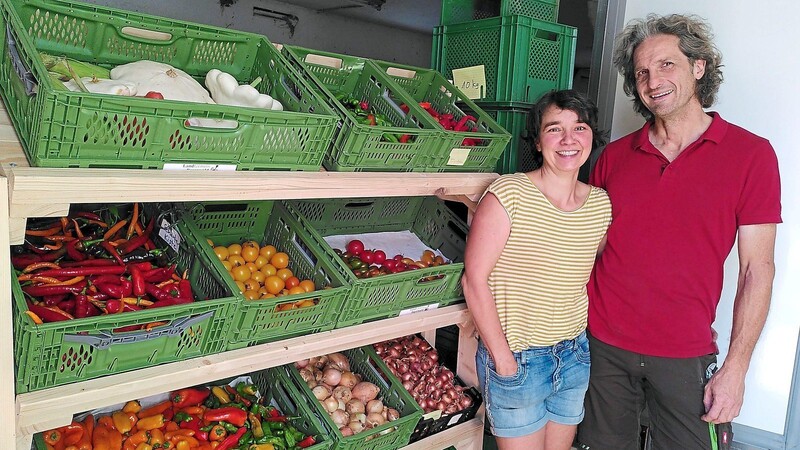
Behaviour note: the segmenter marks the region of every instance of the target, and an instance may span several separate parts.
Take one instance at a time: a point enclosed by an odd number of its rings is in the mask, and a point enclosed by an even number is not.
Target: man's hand
[[[745,386],[744,382],[746,370],[737,371],[736,369],[725,364],[714,374],[705,387],[704,398],[704,402],[706,414],[701,417],[702,420],[716,424],[730,422],[739,415],[742,407]]]

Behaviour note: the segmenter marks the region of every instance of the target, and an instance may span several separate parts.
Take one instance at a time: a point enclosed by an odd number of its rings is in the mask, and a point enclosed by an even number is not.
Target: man
[[[729,422],[739,414],[743,399],[745,377],[755,345],[767,318],[773,279],[776,224],[780,222],[780,185],[776,154],[768,141],[703,110],[713,104],[722,79],[719,51],[713,46],[710,27],[696,16],[652,16],[631,22],[618,38],[613,62],[623,76],[625,93],[633,97],[634,108],[648,120],[641,129],[610,144],[600,156],[589,183],[608,190],[614,214],[604,253],[599,257],[589,286],[589,326],[592,367],[585,405],[587,415],[577,435],[582,448],[594,450],[638,450],[641,413],[647,409],[652,449],[661,450],[711,449],[713,425]],[[724,262],[738,236],[739,271],[730,347],[724,365],[717,370],[712,326],[721,294]]]

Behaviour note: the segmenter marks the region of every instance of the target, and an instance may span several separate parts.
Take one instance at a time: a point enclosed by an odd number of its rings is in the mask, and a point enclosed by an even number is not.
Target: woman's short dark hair
[[[607,144],[607,134],[598,128],[598,109],[586,95],[576,90],[567,90],[551,91],[546,93],[531,107],[528,119],[528,131],[531,142],[535,144],[539,140],[541,131],[543,117],[545,112],[551,105],[563,110],[573,111],[581,121],[590,127],[593,133],[592,151]],[[542,154],[533,148],[534,159],[540,166]]]
[[[703,107],[708,108],[715,103],[718,90],[723,80],[721,68],[722,55],[713,42],[713,33],[710,26],[699,16],[677,14],[662,16],[651,14],[644,19],[636,19],[630,22],[617,37],[612,62],[624,79],[624,93],[633,98],[634,110],[649,120],[653,118],[653,114],[649,111],[640,98],[636,88],[634,53],[637,47],[647,38],[659,35],[672,35],[679,38],[679,48],[692,64],[698,60],[705,60],[705,73],[696,86],[696,96]]]

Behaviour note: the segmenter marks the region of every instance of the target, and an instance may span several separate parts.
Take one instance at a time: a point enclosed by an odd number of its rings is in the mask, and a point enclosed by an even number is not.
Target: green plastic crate
[[[90,167],[163,168],[165,163],[235,166],[239,170],[318,170],[332,139],[336,120],[334,112],[300,75],[263,36],[75,2],[58,0],[1,0],[0,8],[2,56],[0,60],[0,91],[31,165],[49,167]],[[280,100],[286,111],[268,111],[262,109],[73,92],[55,88],[36,51],[65,56],[109,67],[144,59],[168,63],[196,77],[201,84],[208,70],[215,68],[229,73],[243,83],[262,76],[258,89]],[[205,125],[189,126],[189,118],[195,123],[216,119],[226,120],[233,128]],[[19,58],[10,57],[9,46],[15,47]],[[157,34],[164,38],[144,37],[144,33]]]
[[[508,132],[504,129],[462,92],[435,70],[422,68],[383,61],[373,60],[378,66],[390,76],[418,102],[430,102],[433,108],[440,114],[452,114],[457,121],[468,114],[476,118],[477,122],[469,121],[468,125],[477,128],[478,132],[460,132],[444,129],[447,145],[440,151],[429,156],[426,166],[436,168],[440,171],[491,172],[510,138]],[[467,152],[466,159],[453,158],[460,152]],[[464,139],[476,140],[475,145],[464,145]]]
[[[352,436],[343,436],[331,419],[319,401],[315,398],[310,389],[300,376],[299,371],[291,364],[281,366],[291,378],[295,386],[302,394],[306,402],[312,405],[313,410],[333,438],[333,450],[396,450],[408,444],[410,437],[422,415],[422,410],[398,380],[389,370],[385,364],[370,346],[347,350],[343,352],[350,362],[352,372],[362,375],[363,380],[376,384],[381,389],[378,397],[386,406],[396,409],[400,414],[399,419]],[[384,434],[380,433],[396,428]]]
[[[236,314],[240,301],[214,267],[211,258],[199,249],[199,245],[180,220],[168,220],[176,225],[181,238],[177,253],[168,247],[170,257],[177,260],[177,272],[187,271],[196,299],[202,299],[189,304],[171,306],[36,325],[26,313],[27,306],[19,283],[14,276],[11,281],[14,306],[14,320],[16,380],[16,392],[22,393],[176,361],[217,353],[225,350],[232,325],[231,318]],[[118,328],[164,321],[168,323],[148,331],[114,332]],[[152,236],[158,247],[165,245],[156,228]]]
[[[323,425],[313,411],[308,401],[303,401],[303,395],[294,384],[286,370],[281,367],[274,367],[249,374],[261,394],[265,399],[267,404],[275,404],[285,417],[294,417],[290,423],[306,435],[314,436],[316,443],[306,448],[313,450],[327,450],[331,448],[334,442]]]
[[[559,0],[498,0],[491,2],[476,0],[442,0],[441,25],[446,25],[501,16],[522,15],[543,21],[556,22],[558,17]]]
[[[486,79],[486,93],[480,100],[494,102],[520,102],[533,103],[545,92],[556,89],[564,89],[572,87],[577,32],[577,28],[516,15],[436,27],[434,34],[432,66],[450,80],[454,69],[483,65]]]
[[[428,156],[441,152],[445,144],[443,130],[435,120],[426,112],[400,87],[371,61],[363,58],[284,45],[281,52],[306,76],[337,112],[340,118],[340,129],[334,140],[334,144],[322,163],[329,170],[348,171],[436,172],[440,167],[429,167]],[[388,127],[366,125],[358,122],[355,115],[344,107],[335,97],[335,93],[345,93],[369,103],[371,110],[385,115],[394,126]],[[406,143],[387,142],[384,136],[388,134],[400,135],[407,134],[412,138]],[[400,107],[401,103],[409,106],[409,113],[404,113]]]
[[[317,200],[300,200],[287,202],[288,209],[306,220],[320,238],[325,248],[336,262],[338,269],[352,288],[344,304],[337,323],[338,328],[380,319],[395,317],[402,312],[426,305],[446,306],[463,300],[460,277],[463,271],[463,255],[468,227],[443,202],[434,197],[396,197],[388,198]],[[399,231],[410,230],[429,248],[439,251],[453,263],[443,265],[361,279],[357,278],[322,238],[333,235]]]
[[[334,442],[328,435],[327,431],[309,407],[308,402],[301,402],[297,400],[304,398],[296,387],[285,370],[279,367],[266,369],[248,374],[258,389],[259,393],[264,400],[264,404],[276,406],[284,416],[292,417],[291,424],[301,432],[308,436],[314,436],[316,443],[306,449],[313,450],[329,450]],[[48,450],[41,432],[33,435],[33,442],[35,450]]]
[[[527,172],[537,169],[540,165],[540,158],[535,157],[535,146],[529,137],[528,128],[528,120],[530,109],[529,105],[517,103],[481,103],[484,110],[512,133],[512,138],[498,162],[496,169],[496,173],[505,174],[519,172]]]
[[[333,329],[350,288],[331,257],[312,235],[307,224],[289,212],[280,203],[269,201],[252,202],[227,202],[199,203],[188,207],[192,225],[200,237],[203,252],[214,260],[214,265],[234,292],[238,292],[236,285],[205,240],[209,238],[217,245],[226,245],[251,240],[258,241],[261,245],[270,244],[289,255],[290,267],[299,279],[312,279],[318,289],[314,292],[257,300],[247,300],[243,298],[231,331],[228,349],[234,349]],[[318,299],[318,304],[310,307],[280,311],[276,311],[276,307],[284,303],[301,301],[308,299]],[[333,288],[323,289],[326,285]]]

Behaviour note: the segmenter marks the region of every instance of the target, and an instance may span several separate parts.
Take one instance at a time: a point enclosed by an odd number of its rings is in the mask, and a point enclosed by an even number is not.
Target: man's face
[[[637,92],[645,105],[657,118],[667,118],[679,116],[687,113],[692,108],[702,108],[696,96],[696,82],[703,76],[705,68],[705,60],[698,60],[693,63],[682,52],[679,47],[679,37],[671,35],[657,35],[645,39],[636,49],[634,53],[634,63]]]

